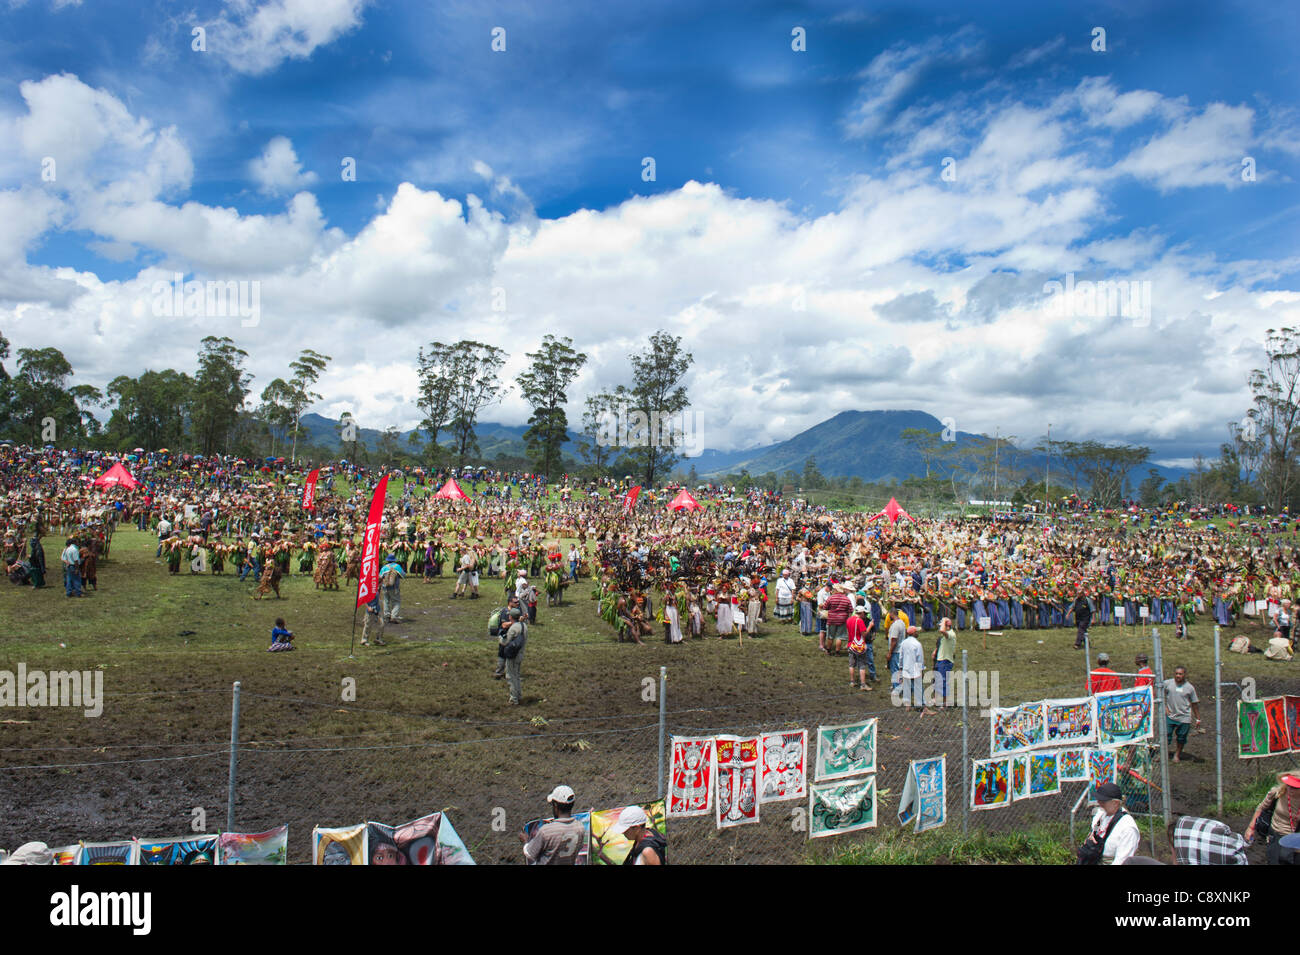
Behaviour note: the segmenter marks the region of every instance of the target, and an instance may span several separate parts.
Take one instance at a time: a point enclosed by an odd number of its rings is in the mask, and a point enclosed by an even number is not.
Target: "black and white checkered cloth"
[[[1205,818],[1185,816],[1176,821],[1173,838],[1174,850],[1179,865],[1247,865],[1246,844],[1243,838],[1221,821]]]

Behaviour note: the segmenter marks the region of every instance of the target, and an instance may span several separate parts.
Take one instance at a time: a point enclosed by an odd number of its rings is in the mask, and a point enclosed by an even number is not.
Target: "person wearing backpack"
[[[527,639],[527,624],[522,620],[523,614],[519,607],[512,607],[509,612],[510,627],[500,638],[505,674],[508,679],[511,705],[521,705],[521,671],[523,654]]]
[[[1120,865],[1135,854],[1141,842],[1141,832],[1132,817],[1123,807],[1123,795],[1117,783],[1106,782],[1097,786],[1095,791],[1098,807],[1093,815],[1090,834],[1077,849],[1078,863],[1082,865]]]
[[[390,624],[400,622],[399,614],[400,606],[400,584],[404,571],[392,553],[386,556],[386,563],[379,569],[379,578],[382,599],[381,613]]]
[[[519,607],[518,599],[512,594],[509,598],[506,606],[497,609],[489,616],[488,625],[488,632],[490,636],[498,639],[497,661],[493,674],[493,679],[502,679],[506,676],[505,665],[505,660],[501,638],[510,626],[510,610]]]

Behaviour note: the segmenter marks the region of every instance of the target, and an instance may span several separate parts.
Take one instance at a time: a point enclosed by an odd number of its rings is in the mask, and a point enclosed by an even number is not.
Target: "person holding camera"
[[[519,705],[521,701],[521,670],[523,653],[527,638],[527,625],[523,620],[521,607],[515,606],[509,609],[510,626],[499,638],[501,655],[505,660],[504,668],[509,687],[511,705]]]
[[[1118,785],[1108,782],[1096,786],[1095,794],[1098,807],[1093,814],[1090,834],[1077,849],[1078,863],[1082,865],[1119,865],[1135,855],[1141,839],[1140,830],[1130,814],[1123,807],[1123,795]]]

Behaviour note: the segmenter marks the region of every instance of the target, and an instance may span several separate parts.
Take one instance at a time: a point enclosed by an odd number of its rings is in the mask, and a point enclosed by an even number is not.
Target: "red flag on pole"
[[[314,497],[320,469],[316,468],[309,473],[304,490],[302,505],[304,509],[311,510],[314,505]]]
[[[639,485],[631,488],[624,497],[623,504],[623,509],[626,514],[630,514],[639,496],[641,486]]]
[[[385,503],[388,475],[385,475],[379,483],[372,498],[363,539],[363,550],[358,590],[357,607],[363,606],[374,599],[378,591],[378,582],[380,531]]]

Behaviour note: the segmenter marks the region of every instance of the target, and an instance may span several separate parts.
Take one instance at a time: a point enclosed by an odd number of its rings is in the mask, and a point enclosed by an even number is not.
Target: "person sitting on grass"
[[[295,648],[292,642],[294,634],[286,629],[284,618],[277,618],[272,631],[271,642],[268,652],[293,651]]]

